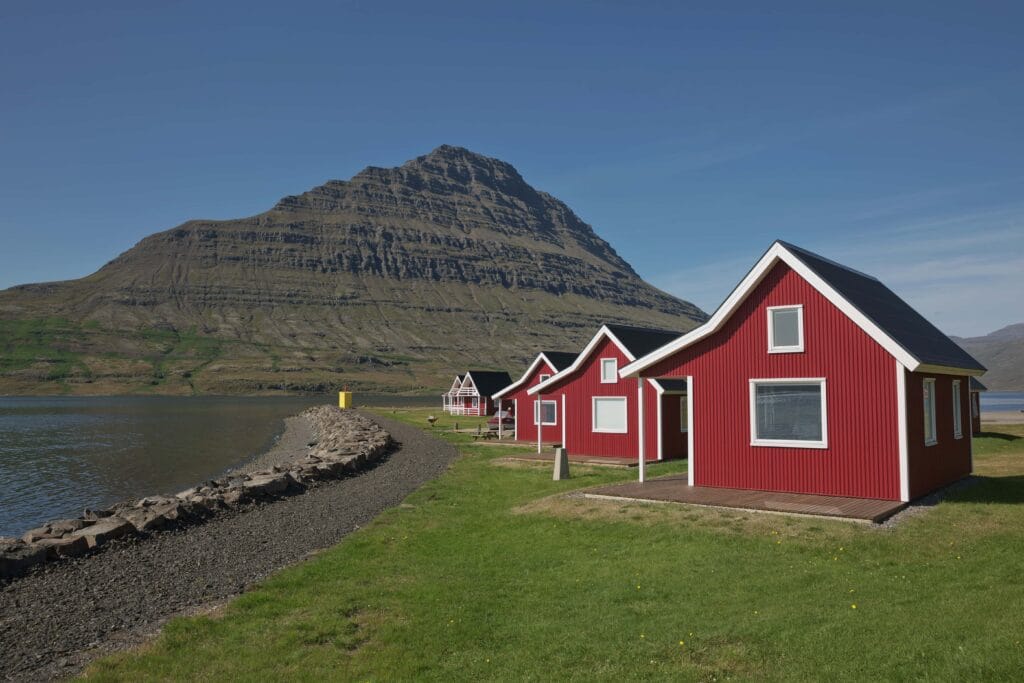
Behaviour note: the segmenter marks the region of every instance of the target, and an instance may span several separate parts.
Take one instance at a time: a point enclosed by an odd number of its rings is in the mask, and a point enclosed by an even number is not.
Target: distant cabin
[[[975,377],[970,377],[970,407],[971,413],[972,435],[979,435],[981,430],[980,392],[987,391],[987,387],[979,380]]]
[[[561,431],[556,410],[550,404],[542,407],[540,403],[527,394],[528,390],[571,365],[577,357],[577,353],[545,351],[538,354],[534,360],[519,379],[507,385],[491,396],[499,411],[509,414],[513,419],[514,423],[511,429],[517,441],[536,442],[538,435],[538,422],[543,424],[539,427],[542,431],[541,438],[544,443],[560,443]]]
[[[910,501],[968,475],[972,470],[971,423],[975,412],[970,387],[973,378],[986,372],[983,366],[875,278],[780,240],[772,245],[706,324],[620,368],[623,377],[684,383],[688,404],[688,485]],[[578,411],[589,409],[582,394],[575,403]],[[633,446],[623,441],[623,453]],[[545,392],[556,396],[557,386]]]
[[[599,458],[636,458],[641,449],[647,460],[659,460],[686,456],[686,407],[685,384],[677,380],[670,381],[625,379],[620,377],[619,370],[636,359],[678,338],[680,332],[610,324],[606,324],[599,329],[570,365],[544,381],[527,389],[527,394],[543,414],[547,438],[554,435],[571,456]]]
[[[458,375],[447,393],[443,394],[443,409],[453,415],[482,416],[494,414],[496,405],[490,396],[512,382],[509,373],[500,371],[471,370],[462,375]]]

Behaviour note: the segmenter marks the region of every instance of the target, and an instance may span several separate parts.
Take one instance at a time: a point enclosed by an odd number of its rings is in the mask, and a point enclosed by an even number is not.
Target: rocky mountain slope
[[[54,392],[99,393],[142,390],[166,393],[326,390],[342,385],[371,390],[441,391],[450,373],[469,364],[516,370],[540,348],[577,349],[602,322],[631,323],[685,331],[706,318],[704,312],[645,283],[615,251],[561,201],[530,186],[510,164],[456,147],[443,146],[398,168],[367,168],[348,181],[332,180],[301,195],[285,197],[268,211],[252,217],[225,221],[194,220],[147,238],[88,277],[72,281],[19,286],[0,292],[0,392]]]
[[[1024,322],[1002,328],[985,336],[966,338],[955,338],[956,342],[980,361],[989,371],[980,379],[992,391],[1024,391]]]

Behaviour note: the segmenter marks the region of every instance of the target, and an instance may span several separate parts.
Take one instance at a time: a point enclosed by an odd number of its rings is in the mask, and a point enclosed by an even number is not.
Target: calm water
[[[1019,411],[1024,410],[1024,392],[995,392],[989,391],[980,393],[981,412],[1010,411]]]
[[[155,493],[173,493],[216,475],[267,450],[283,429],[283,419],[311,405],[332,402],[333,396],[252,398],[218,397],[0,397],[0,535],[17,535],[50,519],[80,515],[83,507],[98,507]],[[364,396],[355,397],[362,405],[416,404],[416,399]],[[427,405],[437,401],[428,397]]]

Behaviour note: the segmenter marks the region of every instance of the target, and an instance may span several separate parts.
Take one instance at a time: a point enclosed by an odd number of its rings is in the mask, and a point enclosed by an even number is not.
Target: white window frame
[[[550,422],[543,422],[542,426],[554,426],[558,424],[558,406],[556,400],[538,400],[534,399],[534,420],[533,424],[537,425],[540,419],[541,404],[552,404],[554,407],[554,421]]]
[[[828,449],[827,383],[826,378],[758,378],[749,380],[749,406],[751,446],[767,447],[819,449]],[[760,385],[779,385],[782,384],[820,384],[822,437],[820,441],[816,441],[785,439],[762,439],[757,437],[756,387]]]
[[[789,305],[771,306],[767,307],[768,351],[769,354],[784,353],[799,353],[804,351],[804,317],[802,304]],[[798,313],[797,319],[798,323],[798,344],[794,346],[776,346],[774,343],[774,319],[773,312],[780,310],[796,310]]]
[[[551,376],[551,374],[540,374],[539,377],[538,384],[542,383],[549,379]]]
[[[594,396],[592,399],[592,432],[597,433],[622,434],[628,433],[629,429],[628,402],[626,396]],[[597,402],[604,400],[613,400],[622,401],[624,418],[623,422],[624,428],[620,430],[616,429],[608,429],[598,428],[596,424],[596,416],[597,412],[596,408]]]
[[[962,406],[961,380],[953,380],[952,384],[953,406],[953,419],[954,439],[962,439],[963,434],[962,421],[963,423]]]
[[[923,404],[923,416],[924,445],[931,446],[938,444],[938,427],[936,419],[936,382],[935,378],[924,378],[922,381],[922,400],[926,394],[929,398],[928,404]],[[924,420],[930,414],[932,430],[932,434],[927,434],[927,424]],[[930,384],[930,389],[926,390]]]
[[[600,382],[603,384],[613,384],[618,382],[618,358],[600,358],[600,371],[601,369]],[[605,365],[610,363],[612,366],[611,379],[606,379]]]
[[[689,410],[688,406],[689,400],[687,393],[680,395],[680,433],[689,433]]]

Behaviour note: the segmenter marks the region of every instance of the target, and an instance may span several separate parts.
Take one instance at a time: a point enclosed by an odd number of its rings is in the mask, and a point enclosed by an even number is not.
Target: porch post
[[[498,439],[501,440],[503,435],[503,427],[502,404],[502,400],[503,399],[499,398],[497,404],[498,428]]]
[[[637,415],[638,423],[638,466],[639,482],[643,483],[645,480],[645,454],[644,431],[644,410],[643,391],[644,379],[638,376],[638,391],[637,395],[638,399]]]
[[[534,417],[537,429],[537,453],[542,454],[542,446],[543,410],[543,398],[542,394],[538,393],[537,398],[534,403]]]

